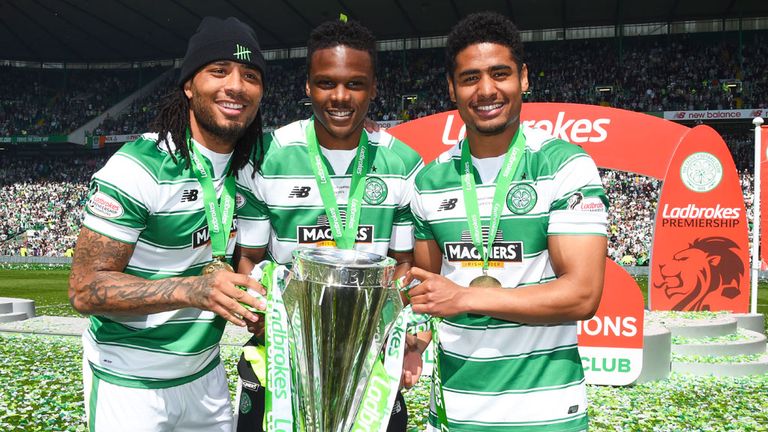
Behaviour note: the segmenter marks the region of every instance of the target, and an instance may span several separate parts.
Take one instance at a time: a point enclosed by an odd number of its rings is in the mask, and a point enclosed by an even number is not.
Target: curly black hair
[[[452,75],[456,67],[456,56],[463,50],[471,45],[487,42],[493,43],[508,47],[512,56],[520,71],[524,63],[524,51],[519,31],[513,22],[508,18],[496,12],[480,12],[471,14],[455,25],[448,35],[445,49],[447,73]]]
[[[371,31],[356,21],[350,20],[346,22],[339,20],[325,22],[316,27],[311,33],[307,45],[307,74],[309,72],[312,56],[318,50],[343,45],[354,49],[368,52],[371,59],[373,70],[375,77],[376,71],[377,58],[376,51],[376,41],[375,37]]]

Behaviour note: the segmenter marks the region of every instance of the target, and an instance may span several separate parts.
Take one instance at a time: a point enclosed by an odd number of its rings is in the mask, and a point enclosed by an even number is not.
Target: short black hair
[[[508,47],[513,59],[517,63],[518,71],[522,69],[524,58],[524,52],[519,30],[510,19],[496,12],[479,12],[468,15],[454,26],[448,35],[445,49],[447,73],[451,77],[456,67],[456,56],[463,50],[471,45],[488,42]]]
[[[346,46],[353,49],[367,52],[371,59],[374,76],[376,75],[376,66],[377,62],[376,47],[376,41],[375,37],[371,31],[356,21],[350,20],[346,22],[339,20],[335,20],[322,23],[311,32],[307,46],[307,74],[309,72],[312,56],[318,50],[340,46]]]

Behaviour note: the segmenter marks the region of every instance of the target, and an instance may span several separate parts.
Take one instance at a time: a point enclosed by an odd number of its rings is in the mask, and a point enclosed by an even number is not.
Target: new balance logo
[[[198,197],[198,193],[199,193],[197,189],[193,189],[189,190],[184,190],[182,193],[181,202],[191,202],[196,201]]]
[[[307,198],[311,189],[311,187],[307,186],[303,186],[301,187],[297,186],[293,188],[289,194],[288,198]]]
[[[236,52],[232,54],[236,59],[240,60],[251,61],[251,50],[250,50],[243,46],[238,44],[236,44]]]
[[[456,206],[458,199],[456,198],[452,198],[448,199],[443,199],[438,209],[438,211],[442,211],[453,210]]]

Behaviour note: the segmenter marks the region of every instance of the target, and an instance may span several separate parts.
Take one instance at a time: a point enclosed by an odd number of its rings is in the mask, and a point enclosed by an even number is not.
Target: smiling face
[[[316,126],[316,132],[321,144],[328,147],[330,143],[339,141],[356,146],[370,102],[376,95],[376,85],[372,60],[368,52],[351,48],[343,45],[338,45],[333,47],[317,50],[312,54],[306,86],[306,94],[310,98],[315,118],[322,127]]]
[[[494,43],[485,42],[467,46],[457,54],[455,60],[456,66],[453,72],[448,78],[450,98],[456,103],[459,113],[467,128],[468,133],[489,136],[496,135],[515,129],[518,123],[522,104],[522,93],[528,89],[527,67],[523,65],[520,69],[508,47]]]
[[[184,93],[190,101],[190,126],[193,137],[204,145],[212,145],[212,142],[233,146],[256,117],[263,93],[262,75],[259,70],[251,66],[229,61],[218,61],[206,65],[184,84]]]

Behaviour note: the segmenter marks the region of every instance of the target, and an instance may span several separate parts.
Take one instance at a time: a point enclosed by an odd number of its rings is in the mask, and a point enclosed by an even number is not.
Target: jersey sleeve
[[[415,181],[413,195],[411,203],[411,210],[414,226],[414,238],[418,240],[428,240],[435,238],[430,225],[424,208],[423,198],[419,188],[420,181],[419,180],[424,173],[423,169]]]
[[[548,234],[552,235],[563,234],[599,235],[605,236],[607,231],[607,210],[609,203],[602,185],[597,168],[591,157],[582,151],[573,154],[562,163],[554,178],[554,198],[550,206],[550,216],[548,230]]]
[[[396,251],[409,251],[413,250],[414,242],[414,222],[411,209],[411,205],[414,195],[414,185],[415,179],[419,171],[423,167],[423,163],[419,157],[419,161],[407,176],[403,185],[404,189],[402,194],[402,198],[394,214],[393,223],[392,235],[390,243],[390,249]]]
[[[237,209],[238,225],[237,244],[243,247],[252,248],[262,248],[266,247],[269,240],[270,230],[270,226],[268,209],[262,197],[263,197],[259,189],[262,183],[260,182],[261,176],[257,173],[254,179],[249,172],[244,170],[238,177],[237,182]]]
[[[117,152],[92,178],[90,184],[90,190],[85,210],[86,215],[83,222],[83,226],[93,231],[119,241],[132,244],[136,242],[140,234],[146,227],[147,218],[150,213],[153,194],[157,192],[157,184],[153,177],[135,161]]]

